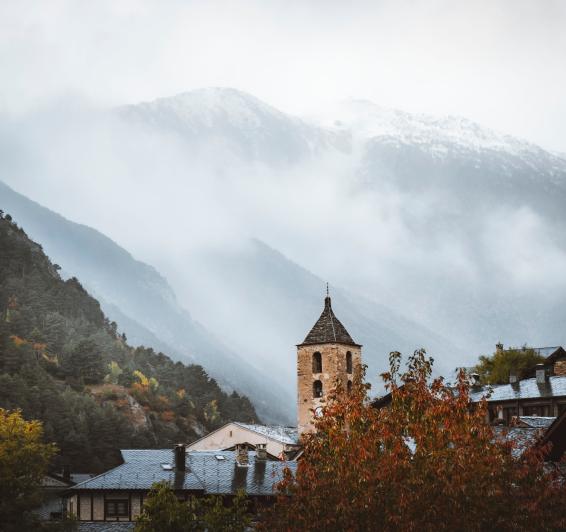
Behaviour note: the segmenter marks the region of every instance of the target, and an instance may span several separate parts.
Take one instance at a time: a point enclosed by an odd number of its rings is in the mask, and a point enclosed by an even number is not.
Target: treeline
[[[119,334],[117,325],[105,317],[98,302],[87,293],[76,278],[63,281],[58,273],[59,266],[51,263],[39,245],[31,241],[22,229],[0,211],[0,406],[8,409],[21,408],[25,417],[43,420],[46,438],[57,443],[60,450],[56,465],[69,464],[76,471],[99,471],[118,464],[118,448],[170,446],[173,442],[190,441],[230,420],[258,421],[253,405],[247,398],[236,393],[227,394],[197,365],[185,365],[149,348],[128,346],[125,334]]]

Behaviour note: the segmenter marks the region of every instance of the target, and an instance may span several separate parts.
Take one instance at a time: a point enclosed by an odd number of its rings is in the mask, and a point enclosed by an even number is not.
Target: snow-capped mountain
[[[486,155],[506,159],[509,165],[506,170],[508,175],[516,168],[522,165],[537,173],[544,172],[546,178],[558,184],[564,184],[564,176],[566,161],[564,157],[544,150],[533,143],[490,129],[463,117],[455,116],[438,117],[420,113],[411,113],[383,107],[366,100],[350,100],[341,102],[326,112],[313,116],[313,121],[326,129],[342,133],[351,137],[359,145],[380,143],[395,146],[411,146],[427,152],[434,158],[441,161],[448,158],[459,157],[479,158]]]
[[[228,150],[247,161],[257,161],[272,164],[294,163],[310,159],[326,149],[347,149],[347,144],[341,133],[322,129],[280,111],[249,94],[235,89],[215,87],[196,90],[169,97],[120,108],[119,113],[128,120],[178,134],[188,141],[209,153]]]

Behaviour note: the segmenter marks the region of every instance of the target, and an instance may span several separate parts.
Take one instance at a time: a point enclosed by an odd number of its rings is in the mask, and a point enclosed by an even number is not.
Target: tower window
[[[316,398],[321,398],[323,395],[323,388],[321,380],[317,380],[313,382],[313,397]]]
[[[322,356],[320,352],[316,352],[313,354],[312,361],[312,372],[315,373],[321,373],[322,371]]]
[[[352,374],[353,370],[352,361],[352,354],[349,350],[346,354],[346,370],[348,374]]]

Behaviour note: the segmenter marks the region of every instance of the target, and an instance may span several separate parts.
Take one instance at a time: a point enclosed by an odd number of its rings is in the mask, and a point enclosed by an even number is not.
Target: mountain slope
[[[135,259],[126,251],[108,238],[92,228],[71,222],[19,194],[0,182],[0,207],[11,214],[21,225],[25,226],[31,237],[41,242],[49,256],[69,275],[77,276],[94,295],[100,299],[104,310],[113,320],[118,322],[131,342],[164,350],[176,359],[200,364],[224,385],[248,394],[257,405],[259,413],[264,419],[276,422],[289,422],[288,411],[278,403],[279,392],[277,384],[262,376],[241,357],[229,350],[201,325],[193,320],[189,313],[179,305],[169,284],[155,269]]]
[[[228,395],[198,366],[175,363],[166,356],[151,349],[130,347],[105,316],[96,300],[87,293],[75,277],[64,282],[39,245],[30,240],[11,218],[0,216],[0,372],[0,406],[7,409],[21,408],[26,417],[43,421],[47,438],[57,443],[61,453],[58,462],[71,464],[75,470],[100,471],[119,463],[119,448],[166,446],[179,441],[190,441],[229,420],[254,421],[257,416],[249,400],[235,393]]]

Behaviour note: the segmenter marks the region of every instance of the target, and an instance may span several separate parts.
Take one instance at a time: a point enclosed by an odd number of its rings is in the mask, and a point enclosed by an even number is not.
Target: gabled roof
[[[155,482],[168,481],[174,490],[193,491],[209,494],[233,494],[240,489],[244,489],[248,495],[272,495],[276,494],[275,485],[283,479],[283,469],[288,468],[295,472],[296,463],[279,461],[257,460],[255,452],[249,452],[249,466],[239,466],[236,462],[236,453],[232,451],[189,451],[186,455],[186,472],[179,472],[174,469],[164,468],[163,464],[174,465],[174,458],[172,449],[156,450],[147,450],[121,450],[125,463],[117,467],[71,488],[71,491],[80,490],[149,490]]]
[[[331,299],[328,295],[325,299],[325,306],[321,315],[301,345],[313,345],[329,343],[338,343],[357,346],[346,329],[334,314],[331,305]]]

